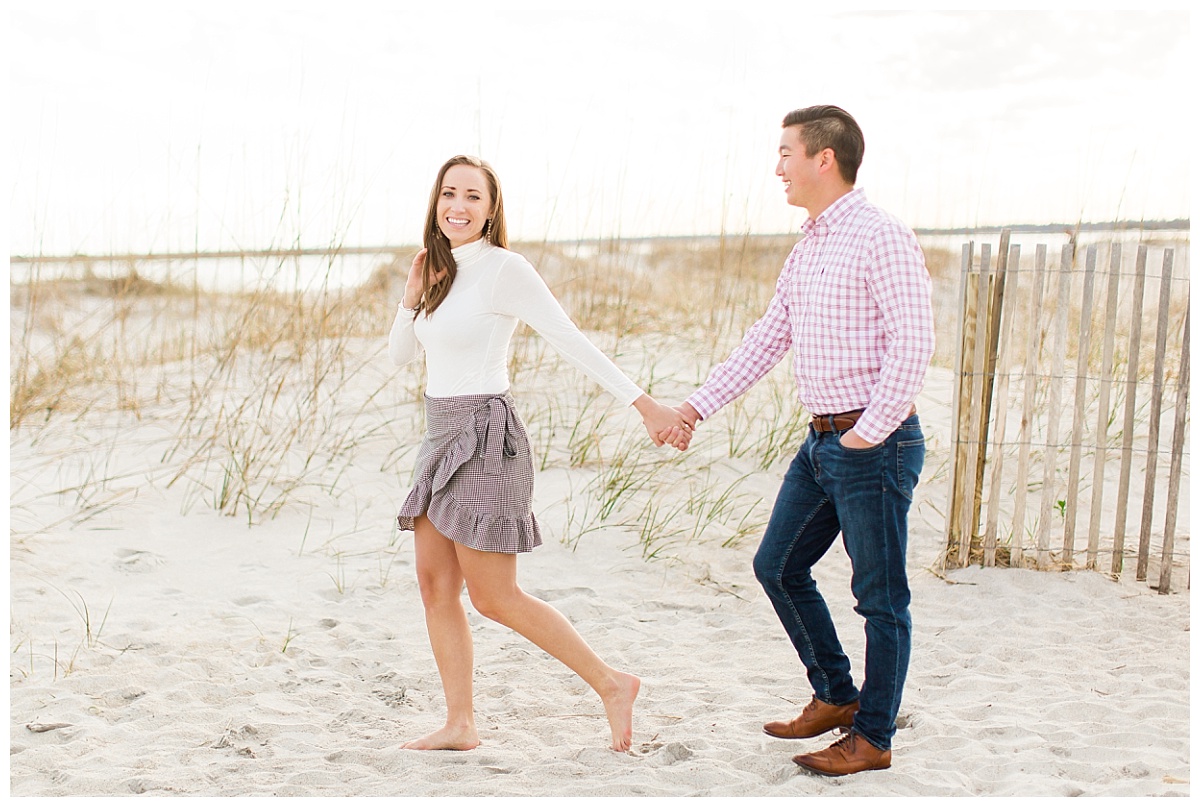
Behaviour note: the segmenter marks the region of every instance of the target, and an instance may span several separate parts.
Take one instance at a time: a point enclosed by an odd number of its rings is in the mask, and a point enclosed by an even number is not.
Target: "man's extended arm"
[[[788,309],[788,290],[791,272],[796,253],[794,249],[785,264],[776,285],[775,293],[764,315],[748,329],[741,343],[726,360],[712,370],[703,386],[691,395],[679,409],[687,417],[687,406],[700,418],[707,418],[749,389],[778,363],[792,346],[792,335]]]

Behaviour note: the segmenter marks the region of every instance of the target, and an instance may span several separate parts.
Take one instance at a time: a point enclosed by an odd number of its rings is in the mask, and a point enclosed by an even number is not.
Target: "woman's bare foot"
[[[478,746],[480,741],[475,726],[444,726],[443,728],[419,739],[404,744],[401,748],[412,750],[471,750]]]
[[[612,735],[612,750],[621,752],[629,750],[632,740],[632,709],[640,688],[640,679],[632,674],[617,672],[615,684],[610,691],[601,695],[604,704]]]

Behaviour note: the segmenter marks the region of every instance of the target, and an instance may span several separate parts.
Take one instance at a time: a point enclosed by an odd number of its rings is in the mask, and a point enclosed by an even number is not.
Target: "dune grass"
[[[69,489],[77,505],[76,522],[120,503],[132,484],[182,489],[186,508],[204,507],[254,523],[346,495],[345,471],[368,455],[402,487],[421,431],[423,370],[419,362],[397,371],[386,359],[386,336],[410,255],[399,253],[356,289],[339,286],[335,257],[307,287],[284,293],[265,286],[241,292],[204,292],[186,280],[153,281],[135,264],[104,279],[87,270],[73,279],[32,280],[10,286],[10,431],[45,467],[14,470],[13,505],[19,508],[37,498],[22,480],[71,455],[81,470],[71,482],[51,489],[59,498]],[[510,374],[542,470],[562,467],[586,474],[569,530],[582,534],[600,524],[623,525],[639,537],[647,557],[660,557],[664,535],[734,544],[764,520],[760,495],[737,489],[789,456],[803,421],[785,370],[778,369],[710,426],[703,450],[681,457],[655,449],[637,423],[522,325],[511,353]],[[539,243],[514,245],[534,262],[572,317],[650,393],[674,403],[693,390],[763,311],[792,242],[785,237],[748,237],[609,241],[594,245]],[[119,423],[126,429],[154,425],[156,437],[135,456],[117,441],[73,445],[72,433],[98,433]],[[737,483],[729,488],[701,483],[717,462],[732,466]],[[282,257],[276,265],[257,268],[258,277],[292,272]],[[671,490],[672,505],[653,504]]]

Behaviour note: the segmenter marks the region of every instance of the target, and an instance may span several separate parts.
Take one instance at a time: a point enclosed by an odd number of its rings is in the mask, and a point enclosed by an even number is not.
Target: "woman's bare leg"
[[[641,682],[636,676],[616,670],[602,661],[561,613],[546,603],[525,593],[516,583],[516,555],[476,551],[456,543],[455,550],[472,602],[481,614],[514,630],[563,663],[593,688],[602,699],[610,725],[613,751],[629,750],[632,736],[632,710]]]
[[[461,600],[464,577],[458,561],[454,542],[440,533],[425,516],[419,516],[414,523],[417,575],[423,603],[428,634],[443,687],[447,709],[446,723],[441,729],[419,739],[406,743],[403,748],[419,750],[469,750],[480,744],[473,713],[473,648],[469,625]]]

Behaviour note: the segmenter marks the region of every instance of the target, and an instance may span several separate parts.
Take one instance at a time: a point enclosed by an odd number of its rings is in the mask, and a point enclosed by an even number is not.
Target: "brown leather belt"
[[[811,427],[818,432],[825,433],[843,431],[852,428],[863,413],[863,408],[842,413],[827,415],[811,415]],[[916,413],[915,404],[911,409],[906,419]]]
[[[841,413],[826,415],[812,415],[811,424],[814,431],[825,433],[851,429],[865,410],[859,409]]]

